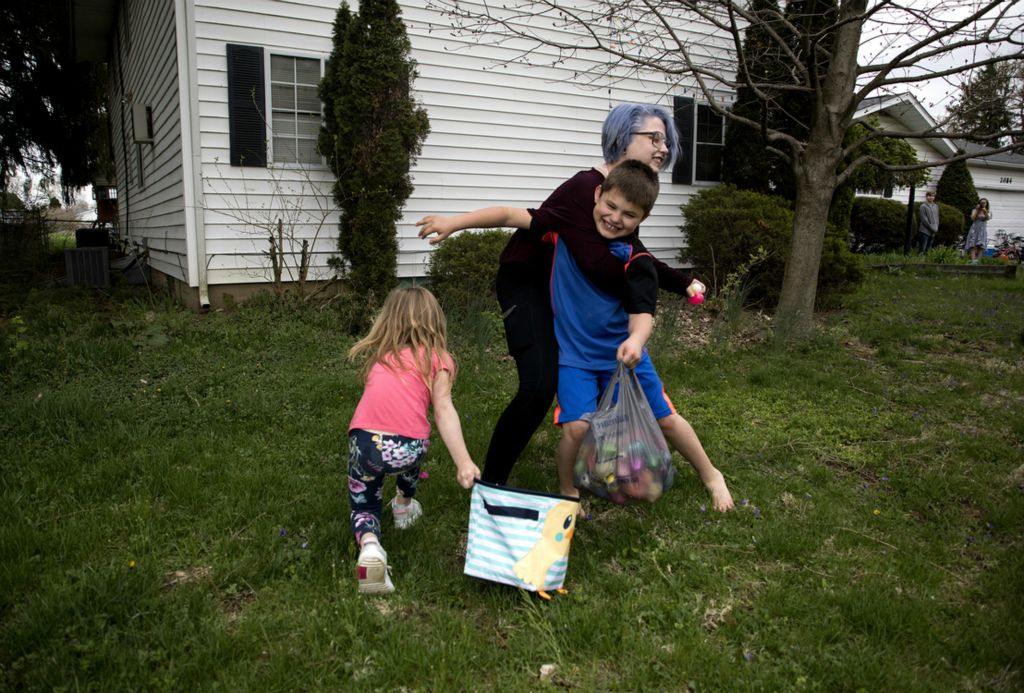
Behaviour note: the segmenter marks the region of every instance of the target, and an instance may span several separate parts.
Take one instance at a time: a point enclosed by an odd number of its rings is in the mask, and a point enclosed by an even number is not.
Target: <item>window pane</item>
[[[273,137],[273,157],[275,162],[280,163],[294,163],[296,159],[295,139],[289,138]]]
[[[695,167],[695,179],[702,181],[721,181],[722,155],[723,147],[719,145],[697,144],[696,148]]]
[[[278,137],[287,136],[293,136],[295,133],[295,117],[289,113],[283,114],[279,114],[275,113],[272,122],[273,134]]]
[[[317,150],[316,140],[299,139],[298,142],[298,159],[301,163],[320,164],[321,158]]]
[[[320,117],[301,114],[296,117],[297,125],[297,134],[300,136],[310,137],[314,138],[318,137],[320,126]]]
[[[294,87],[287,85],[271,84],[271,108],[277,110],[295,110],[295,98]]]
[[[294,65],[295,59],[285,56],[271,55],[271,81],[294,82]]]
[[[711,107],[704,105],[698,105],[696,139],[699,142],[721,144],[723,141],[724,132],[723,117],[715,113]]]
[[[296,75],[295,81],[300,84],[315,85],[319,83],[320,77],[320,61],[317,59],[309,59],[299,58],[295,60]]]
[[[320,103],[317,87],[298,86],[296,90],[297,94],[297,101],[296,106],[297,110],[320,113]]]

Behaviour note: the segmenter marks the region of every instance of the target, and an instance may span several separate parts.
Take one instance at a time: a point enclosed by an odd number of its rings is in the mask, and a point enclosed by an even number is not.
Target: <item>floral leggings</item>
[[[358,546],[364,534],[371,533],[380,538],[383,489],[384,477],[389,474],[397,474],[396,485],[405,497],[411,498],[415,495],[420,471],[420,463],[429,449],[429,439],[417,439],[396,435],[374,433],[360,429],[352,429],[349,438],[348,485],[350,505],[350,519],[352,530]]]

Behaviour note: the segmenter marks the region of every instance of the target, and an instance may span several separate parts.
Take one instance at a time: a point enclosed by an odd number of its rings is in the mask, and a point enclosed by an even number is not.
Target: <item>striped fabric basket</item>
[[[500,486],[477,480],[472,490],[468,537],[464,574],[537,592],[545,597],[548,590],[561,590],[567,570],[569,548],[576,524],[579,502],[574,498]]]

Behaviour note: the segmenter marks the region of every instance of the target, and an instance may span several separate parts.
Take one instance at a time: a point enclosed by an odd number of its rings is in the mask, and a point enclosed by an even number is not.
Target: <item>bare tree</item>
[[[299,298],[306,300],[318,295],[338,279],[335,271],[324,272],[313,265],[315,256],[324,251],[315,248],[327,222],[335,210],[330,199],[321,193],[323,182],[314,178],[310,167],[302,164],[286,169],[267,168],[267,176],[255,181],[246,180],[243,167],[241,181],[229,179],[218,160],[214,165],[219,176],[204,178],[205,196],[218,200],[220,212],[235,220],[234,230],[250,237],[253,248],[264,259],[262,268],[248,270],[251,274],[271,283],[277,296],[283,296],[293,288]],[[308,284],[311,280],[318,284],[312,291]]]
[[[862,144],[881,137],[931,139],[1020,135],[1019,130],[996,133],[953,132],[942,124],[912,132],[885,130],[857,117],[859,108],[869,97],[896,94],[913,84],[930,79],[952,79],[968,70],[1022,58],[1024,35],[1020,0],[840,0],[832,5],[827,21],[799,23],[784,7],[753,10],[746,0],[517,0],[493,5],[487,0],[427,0],[430,5],[450,17],[458,33],[485,42],[506,41],[520,49],[518,60],[525,63],[580,64],[579,81],[606,84],[608,79],[662,75],[676,88],[697,89],[713,108],[733,122],[759,129],[763,138],[792,168],[797,182],[793,236],[775,321],[783,336],[802,337],[812,332],[816,284],[832,192],[867,162],[894,171],[941,165],[969,154],[909,166],[891,166],[868,155],[852,156]],[[744,86],[770,107],[784,107],[786,94],[808,93],[813,104],[803,138],[724,110],[716,97]],[[790,72],[775,81],[753,81],[744,50],[744,30],[756,23]],[[866,126],[865,134],[856,141],[843,143],[850,126],[859,122]]]

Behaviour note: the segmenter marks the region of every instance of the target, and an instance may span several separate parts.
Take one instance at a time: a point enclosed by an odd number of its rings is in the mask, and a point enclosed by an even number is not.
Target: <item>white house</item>
[[[988,198],[994,217],[988,225],[989,243],[994,244],[999,233],[1024,236],[1024,154],[1000,153],[966,160],[979,197]],[[868,99],[862,103],[858,116],[875,115],[883,128],[905,132],[923,132],[936,127],[936,122],[912,94],[904,94]],[[954,156],[958,151],[983,154],[989,148],[956,139],[907,139],[921,162],[938,161]],[[924,189],[934,189],[945,167],[938,166],[929,170],[929,182],[926,188],[915,191],[915,201],[923,201]],[[909,188],[898,188],[893,191],[893,199],[906,203],[909,197]]]
[[[314,252],[312,278],[328,277],[327,259],[336,252],[337,218],[330,195],[333,176],[314,149],[321,112],[315,89],[331,49],[331,29],[340,0],[72,0],[77,57],[108,63],[111,79],[111,113],[121,233],[147,250],[153,276],[194,307],[220,302],[226,293],[241,297],[271,280],[268,228],[281,218],[286,242],[308,240]],[[594,64],[582,58],[554,66],[532,67],[509,62],[524,48],[513,40],[480,44],[455,35],[446,17],[429,6],[428,0],[408,0],[401,3],[419,73],[415,93],[429,113],[431,132],[413,171],[415,190],[399,223],[399,278],[423,277],[430,246],[416,237],[414,222],[427,213],[457,213],[488,205],[538,206],[561,181],[601,160],[599,128],[609,108],[623,101],[657,103],[676,111],[688,154],[674,173],[664,172],[660,199],[642,233],[650,250],[672,264],[682,243],[679,206],[702,186],[715,184],[723,132],[721,119],[688,88],[658,75],[587,85],[577,76]],[[709,27],[695,22],[679,28],[701,42],[710,57],[727,56],[731,43]],[[258,105],[247,121],[245,105]]]

